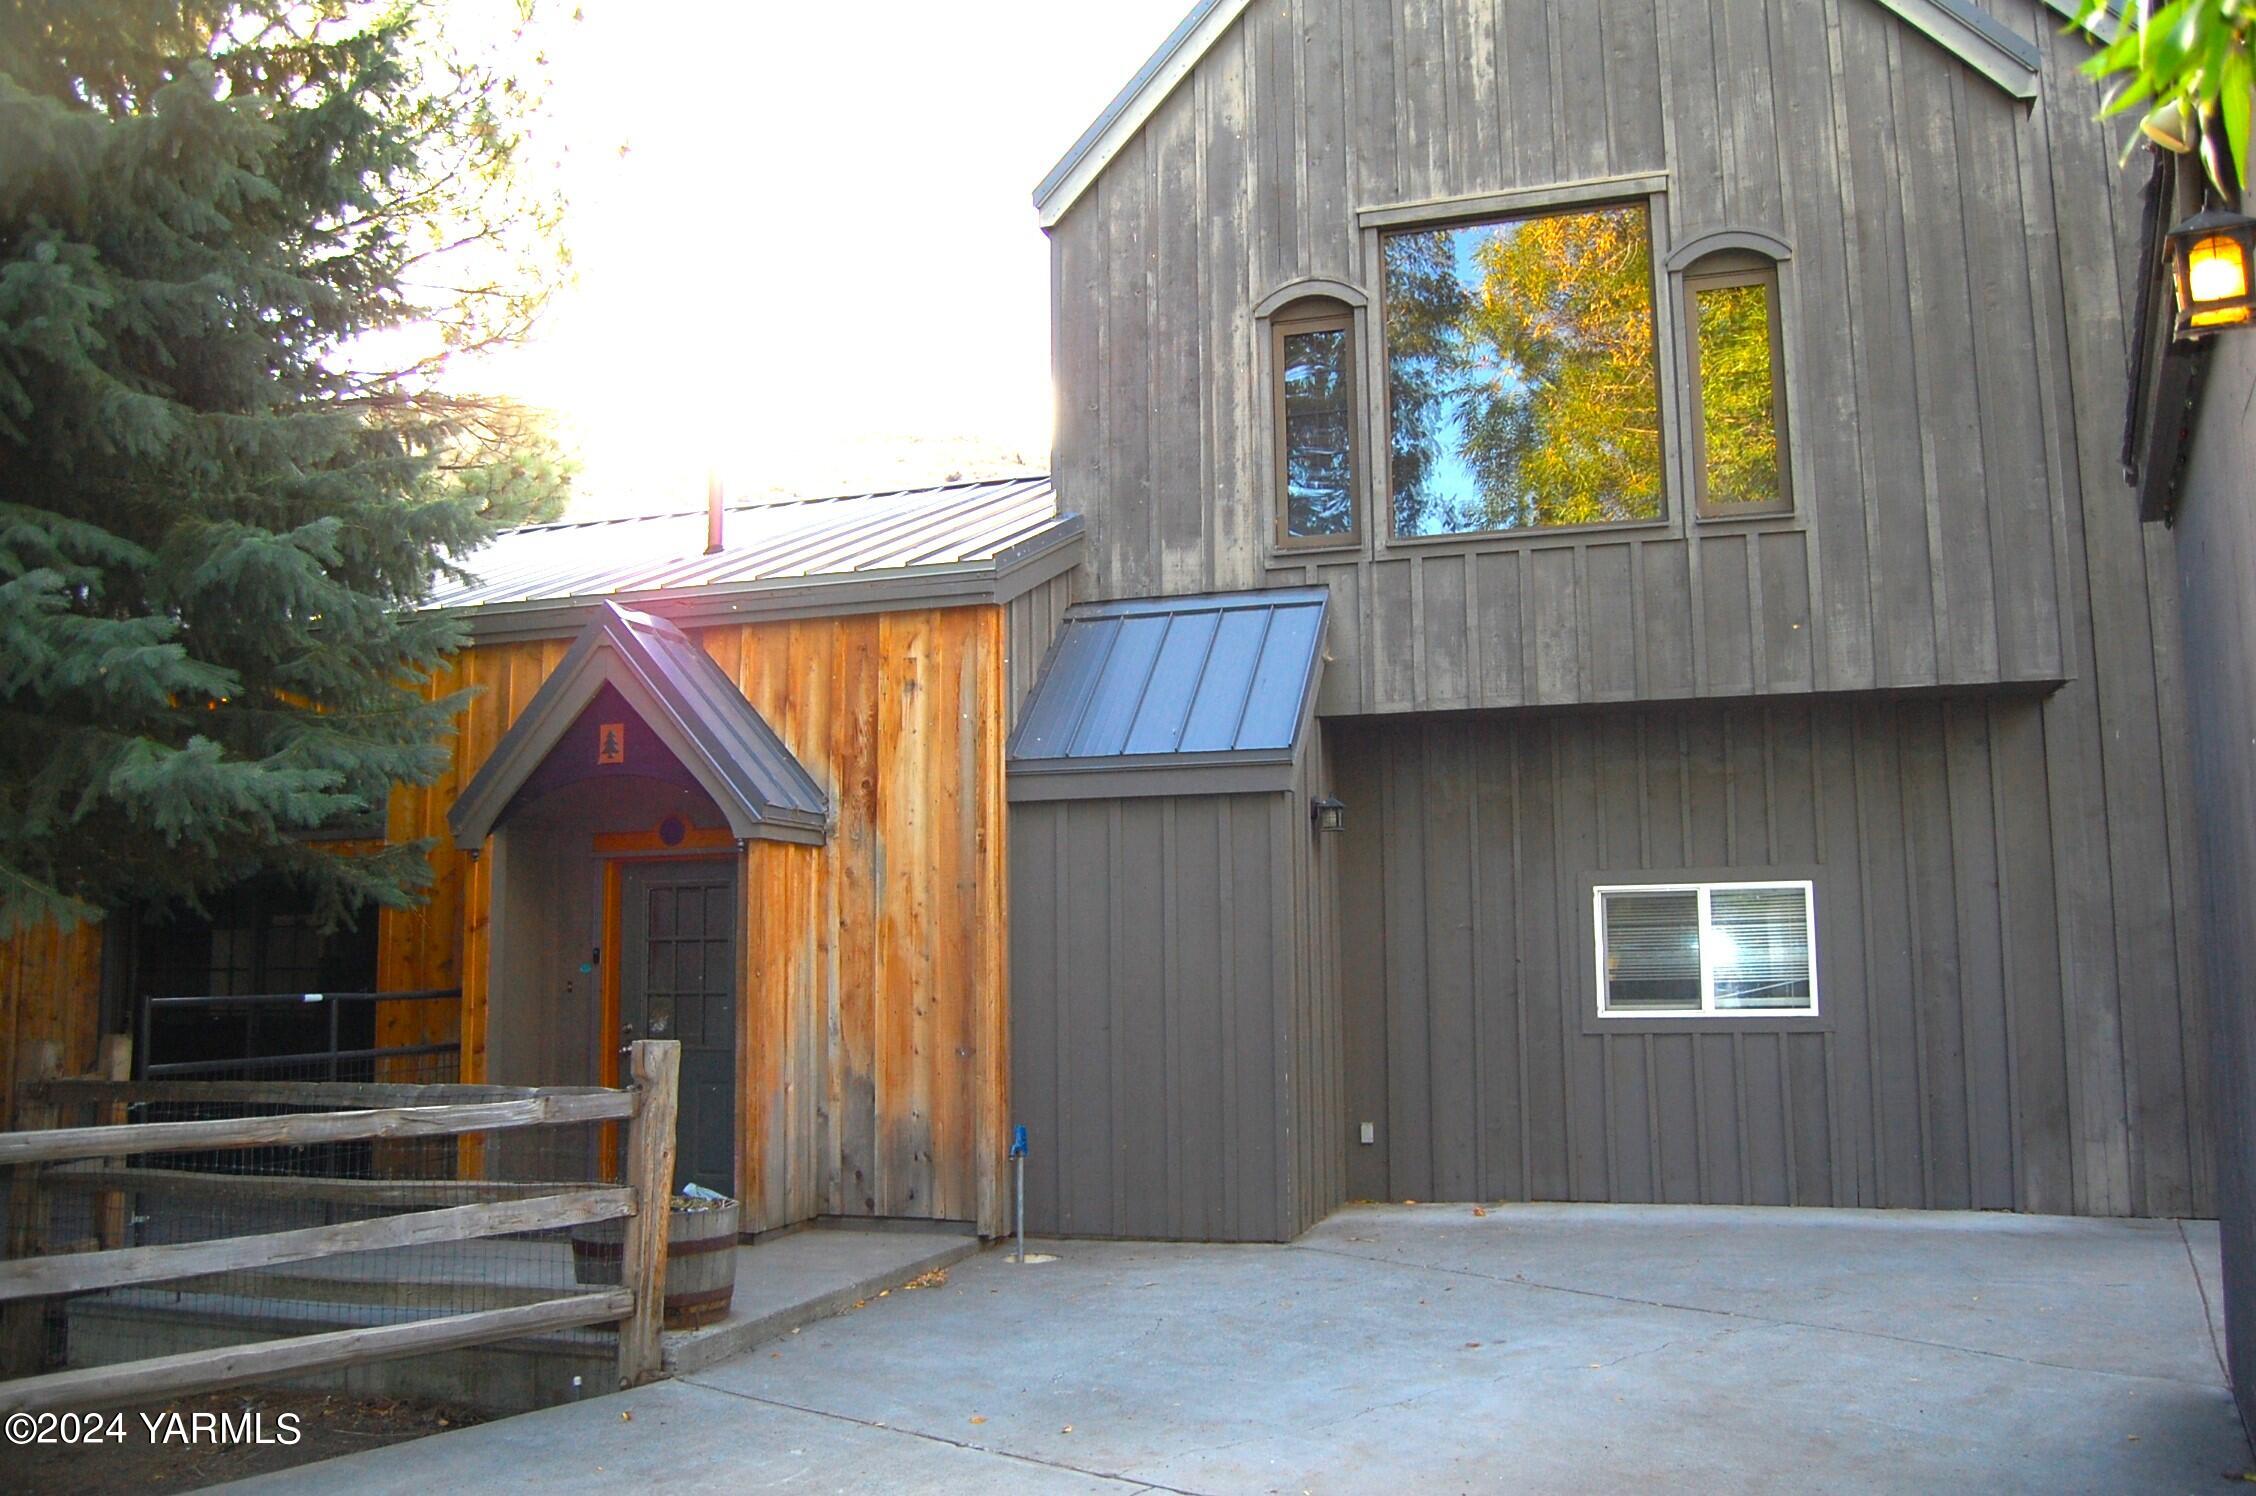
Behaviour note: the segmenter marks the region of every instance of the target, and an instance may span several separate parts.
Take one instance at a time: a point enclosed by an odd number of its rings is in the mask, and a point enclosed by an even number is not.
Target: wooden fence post
[[[622,1259],[622,1284],[634,1294],[634,1313],[621,1323],[619,1335],[619,1378],[622,1389],[656,1378],[662,1367],[661,1331],[663,1318],[670,1201],[674,1178],[680,1049],[678,1041],[639,1040],[630,1045],[630,1072],[638,1103],[629,1127],[625,1163],[625,1183],[633,1190],[637,1212],[626,1220]]]
[[[95,1197],[93,1213],[95,1232],[100,1249],[112,1249],[125,1246],[127,1233],[127,1197],[123,1191],[103,1191]],[[132,1039],[123,1033],[102,1036],[94,1074],[96,1078],[121,1083],[131,1081]],[[91,1121],[96,1125],[121,1125],[127,1121],[127,1109],[123,1103],[111,1102],[101,1106]]]
[[[0,1374],[11,1378],[32,1375],[43,1369],[46,1349],[44,1301],[33,1299],[0,1306]],[[40,1255],[45,1248],[47,1203],[39,1184],[40,1164],[25,1164],[10,1172],[6,1257],[17,1259]],[[46,1131],[56,1126],[56,1108],[43,1093],[35,1100],[27,1093],[31,1084],[60,1078],[62,1045],[56,1040],[35,1040],[24,1045],[18,1064],[15,1120],[18,1131]]]

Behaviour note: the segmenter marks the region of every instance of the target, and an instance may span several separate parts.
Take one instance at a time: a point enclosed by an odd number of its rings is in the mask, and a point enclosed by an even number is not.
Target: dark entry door
[[[621,878],[620,1014],[626,1038],[676,1039],[681,1045],[676,1185],[691,1182],[733,1197],[736,1121],[735,874],[729,861],[628,863]]]

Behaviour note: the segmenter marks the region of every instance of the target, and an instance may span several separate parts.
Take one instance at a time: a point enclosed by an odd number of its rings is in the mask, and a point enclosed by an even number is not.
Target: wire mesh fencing
[[[113,1366],[186,1351],[399,1326],[554,1303],[621,1284],[627,1224],[615,1205],[627,1124],[614,1117],[432,1135],[314,1136],[294,1118],[386,1108],[460,1107],[535,1097],[599,1098],[619,1093],[464,1086],[445,1081],[342,1082],[299,1073],[256,1080],[58,1081],[47,1086],[56,1122],[208,1123],[251,1145],[153,1148],[16,1168],[6,1198],[9,1256],[49,1258],[147,1247],[144,1268],[181,1264],[178,1275],[149,1273],[11,1302],[6,1375]],[[495,1411],[516,1411],[615,1385],[619,1333],[608,1324],[555,1324],[518,1338],[322,1374],[319,1384],[428,1395]]]

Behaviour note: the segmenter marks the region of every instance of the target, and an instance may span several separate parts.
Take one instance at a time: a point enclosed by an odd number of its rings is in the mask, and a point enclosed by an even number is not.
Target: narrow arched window
[[[1347,303],[1326,296],[1310,296],[1281,307],[1270,319],[1272,390],[1276,429],[1276,479],[1278,494],[1278,541],[1281,546],[1333,546],[1353,543],[1358,537],[1360,461],[1356,439],[1354,311]]]
[[[1683,279],[1687,366],[1690,390],[1690,447],[1695,511],[1705,519],[1787,512],[1793,508],[1777,261],[1750,249],[1728,249],[1703,256],[1688,267]]]

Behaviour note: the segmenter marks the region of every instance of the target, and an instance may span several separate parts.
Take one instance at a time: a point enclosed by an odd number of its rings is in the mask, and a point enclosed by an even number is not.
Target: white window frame
[[[1601,1020],[1809,1018],[1820,1013],[1815,889],[1813,880],[1783,878],[1639,884],[1604,884],[1593,887],[1593,923],[1595,954],[1595,1003]],[[1720,889],[1800,889],[1804,899],[1806,948],[1809,954],[1810,999],[1805,1007],[1717,1008],[1713,957],[1711,895]],[[1697,1008],[1609,1008],[1606,963],[1606,897],[1610,894],[1678,893],[1695,892],[1699,920],[1701,1005]]]

